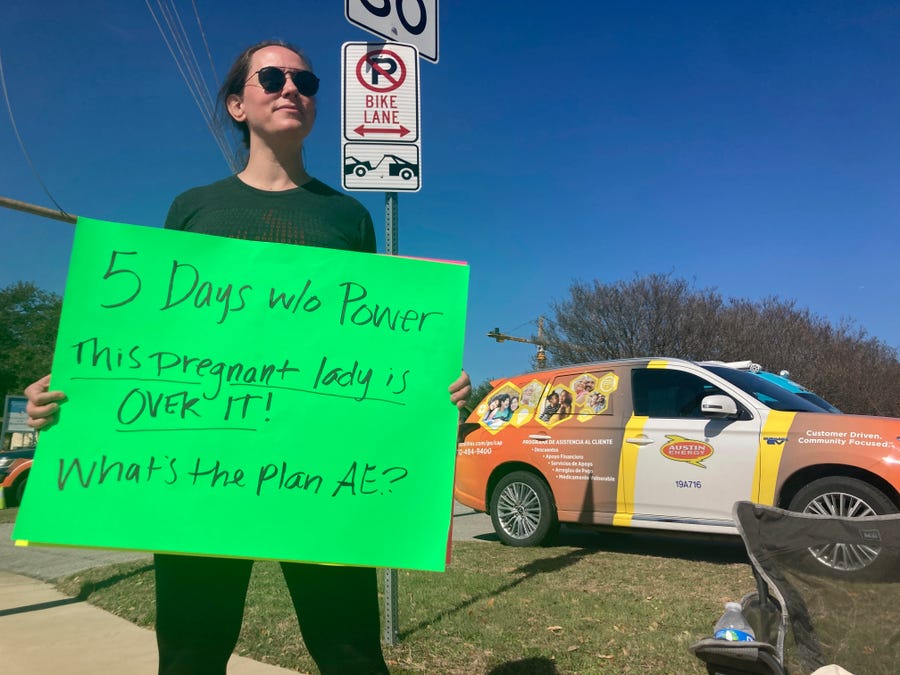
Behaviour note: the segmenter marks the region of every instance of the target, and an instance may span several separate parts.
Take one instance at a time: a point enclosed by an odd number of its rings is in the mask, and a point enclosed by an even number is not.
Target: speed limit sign
[[[413,45],[417,48],[420,56],[434,63],[438,63],[438,0],[345,0],[345,15],[349,22],[386,40]]]

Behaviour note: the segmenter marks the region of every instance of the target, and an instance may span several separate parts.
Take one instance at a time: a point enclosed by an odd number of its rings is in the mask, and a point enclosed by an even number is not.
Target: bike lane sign
[[[348,42],[343,45],[342,100],[342,141],[343,185],[349,190],[416,191],[420,189],[420,106],[418,56],[415,46],[392,43],[362,43]]]
[[[343,136],[347,142],[368,141],[400,141],[410,143],[417,142],[419,137],[419,92],[418,61],[415,48],[407,45],[379,43],[345,43],[343,65]]]

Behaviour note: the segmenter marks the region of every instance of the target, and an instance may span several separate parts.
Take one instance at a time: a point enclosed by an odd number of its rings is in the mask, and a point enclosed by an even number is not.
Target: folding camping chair
[[[732,511],[752,564],[757,590],[746,595],[741,602],[745,616],[755,631],[757,641],[741,643],[704,638],[689,649],[706,664],[708,674],[734,675],[746,673],[804,675],[835,664],[855,675],[893,675],[900,672],[900,514],[859,518],[833,517],[792,512],[747,502],[737,502]]]

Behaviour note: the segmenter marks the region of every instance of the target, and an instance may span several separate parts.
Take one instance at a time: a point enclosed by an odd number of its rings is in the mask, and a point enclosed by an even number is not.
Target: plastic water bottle
[[[747,621],[742,612],[740,603],[735,602],[727,602],[725,605],[725,611],[716,624],[714,630],[714,638],[731,641],[755,641],[755,636],[754,632]]]

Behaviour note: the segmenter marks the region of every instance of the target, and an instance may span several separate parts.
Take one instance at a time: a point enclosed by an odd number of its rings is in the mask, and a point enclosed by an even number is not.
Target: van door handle
[[[652,439],[644,435],[634,438],[625,438],[626,442],[637,445],[648,445],[654,443]]]
[[[548,441],[552,440],[552,437],[548,435],[536,434],[530,434],[529,439],[541,441]]]

